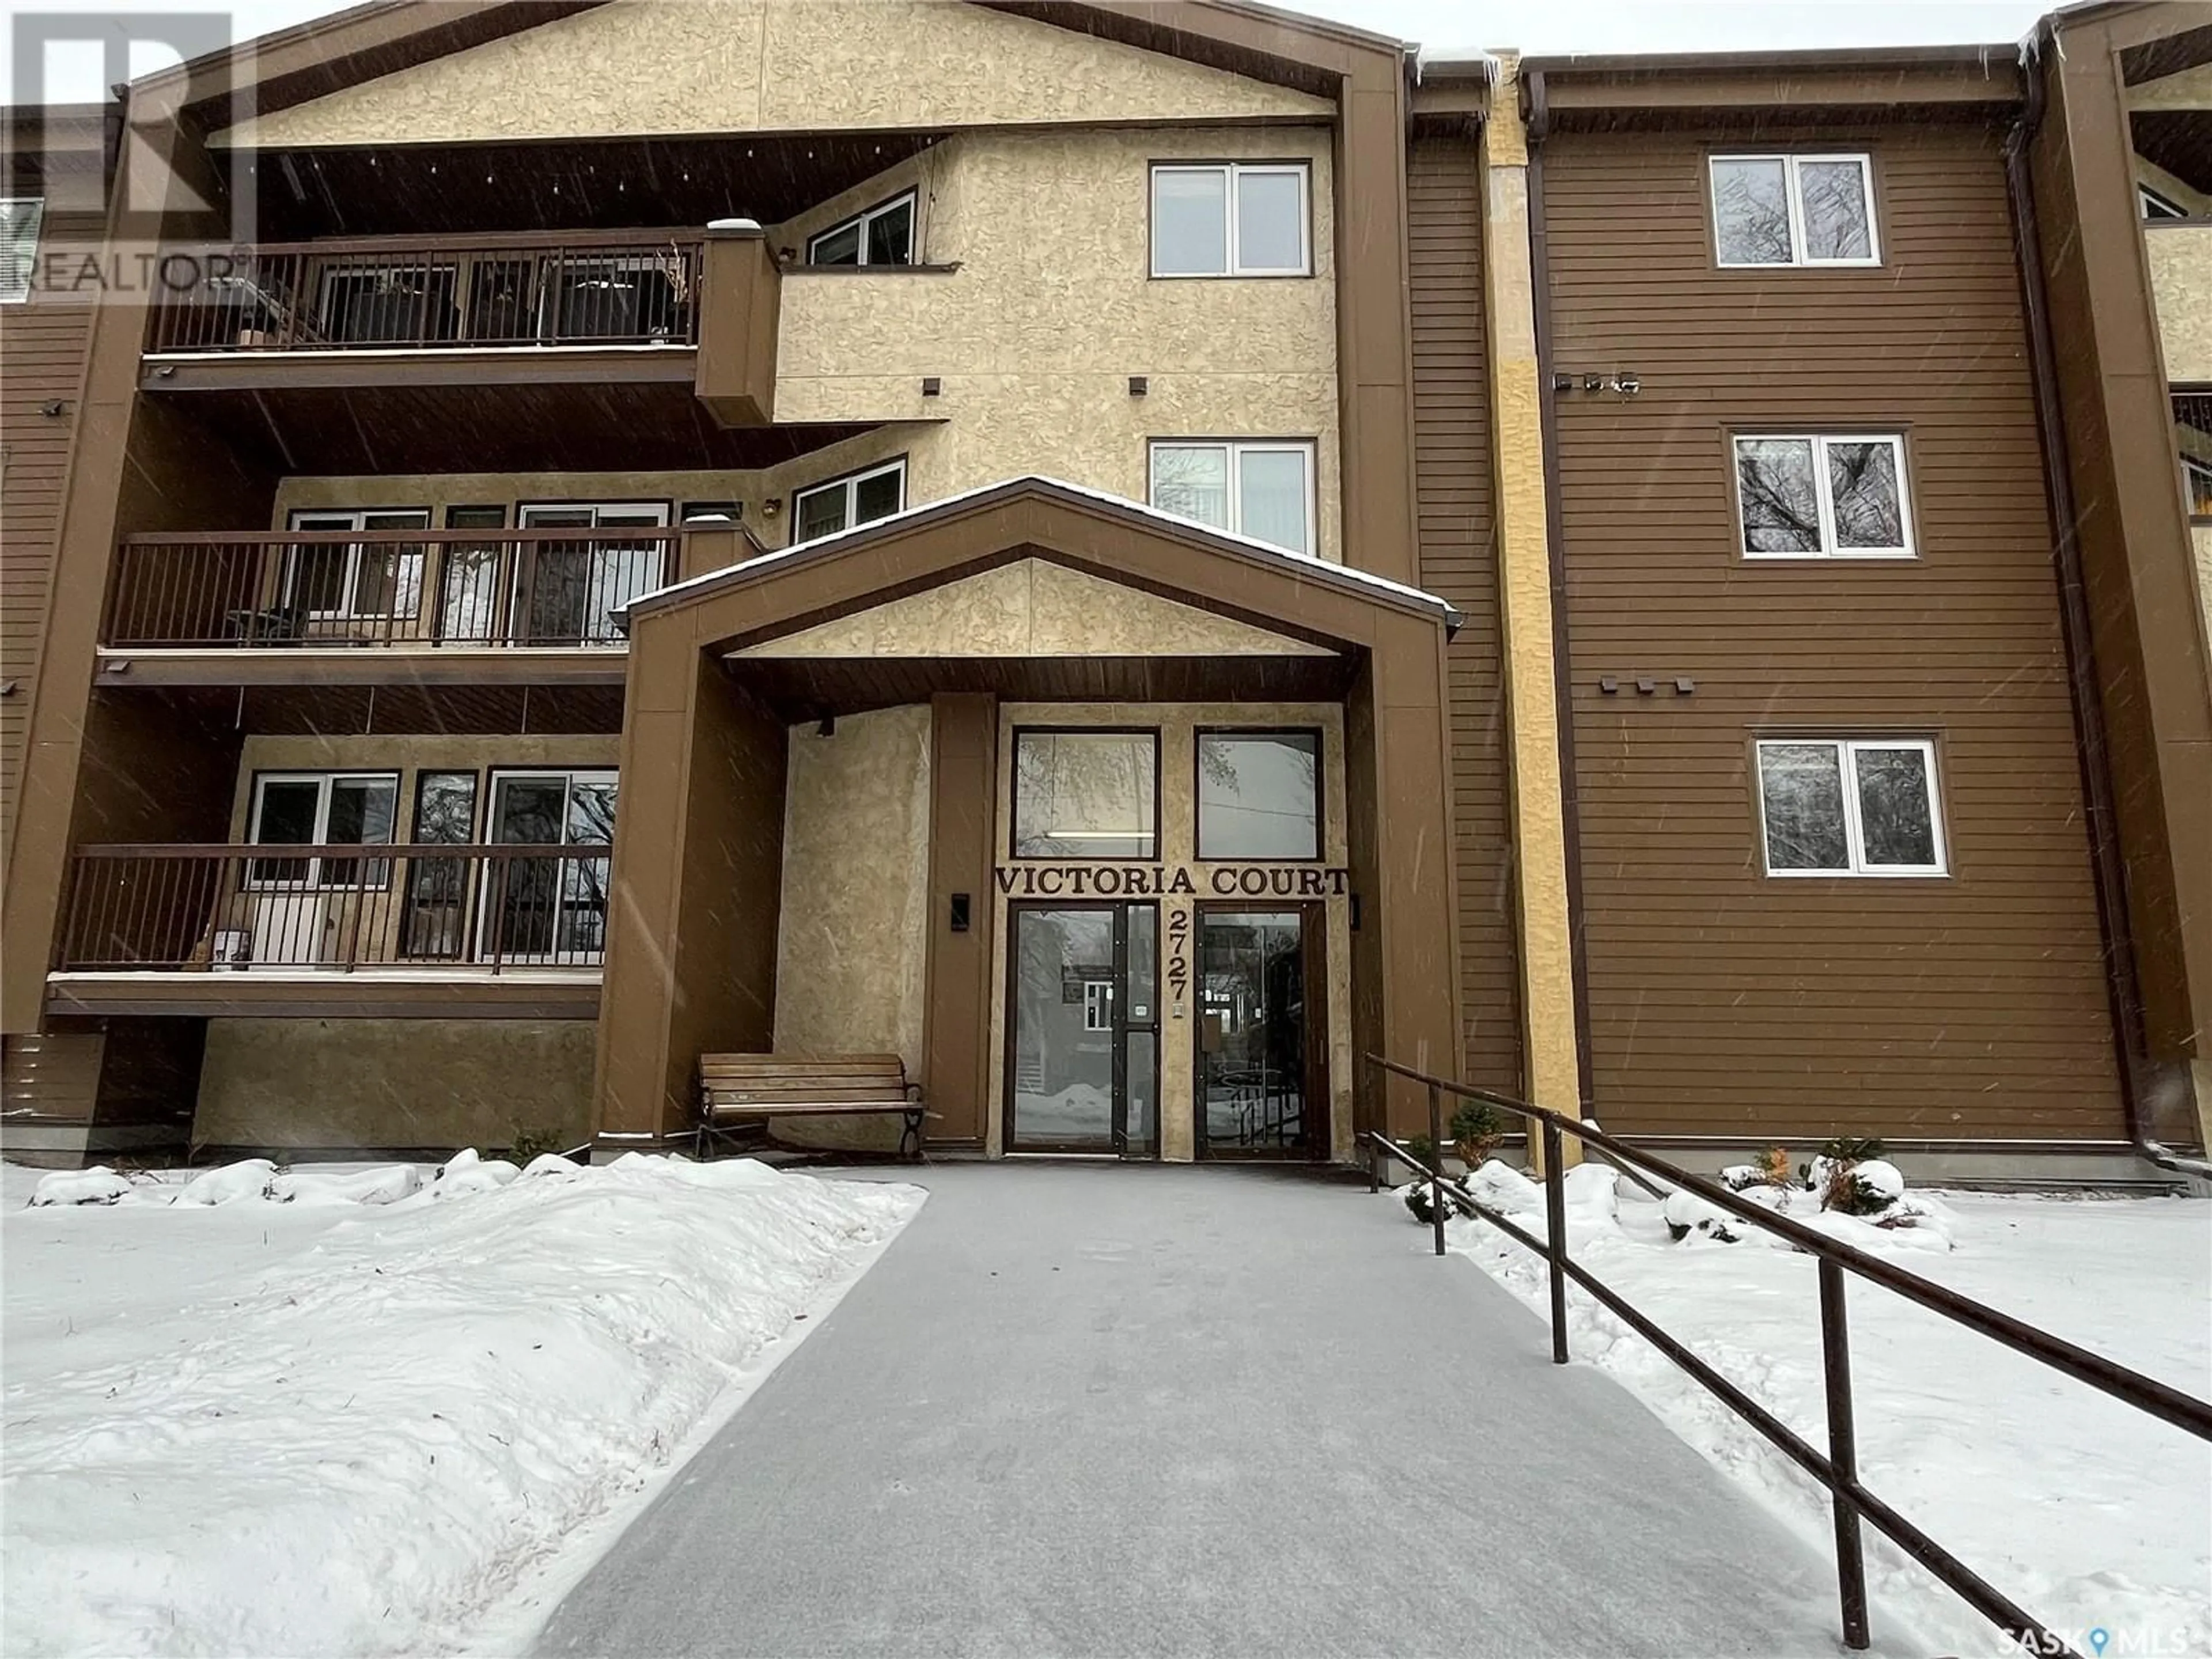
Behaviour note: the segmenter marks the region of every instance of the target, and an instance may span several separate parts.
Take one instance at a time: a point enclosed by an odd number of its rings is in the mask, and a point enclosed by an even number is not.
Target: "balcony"
[[[696,346],[703,234],[697,231],[455,237],[340,239],[201,252],[174,263],[197,279],[166,292],[155,308],[146,346],[149,356],[265,357],[272,354],[322,359],[411,355],[683,349]]]
[[[2175,385],[2212,384],[2212,219],[2145,221],[2143,231],[2168,378]]]
[[[740,556],[737,532],[596,528],[507,532],[411,530],[132,536],[118,546],[100,638],[102,683],[169,684],[449,683],[500,678],[618,684],[625,673],[618,611],[628,600],[679,579],[687,533],[729,560]]]
[[[256,467],[297,474],[762,469],[858,434],[869,423],[812,416],[776,425],[771,414],[779,325],[776,266],[757,227],[702,230],[544,233],[337,239],[233,249],[177,249],[168,264],[177,277],[154,306],[139,383]]]
[[[335,845],[91,846],[76,853],[47,1000],[52,1012],[81,1013],[238,1013],[301,1012],[328,1015],[595,1017],[605,951],[610,845],[345,844]]]

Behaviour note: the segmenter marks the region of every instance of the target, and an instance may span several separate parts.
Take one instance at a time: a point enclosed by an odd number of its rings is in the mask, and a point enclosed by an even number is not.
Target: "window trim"
[[[2185,208],[2152,185],[2137,179],[2136,183],[2138,217],[2144,223],[2152,224],[2187,221],[2192,216]]]
[[[1311,164],[1307,159],[1242,161],[1152,161],[1147,170],[1147,263],[1150,279],[1166,281],[1206,281],[1311,278],[1315,273]],[[1157,232],[1157,180],[1163,173],[1218,173],[1224,175],[1224,269],[1218,271],[1164,271],[1158,268]],[[1242,264],[1238,220],[1239,180],[1245,174],[1291,173],[1297,177],[1298,190],[1299,266],[1246,268]]]
[[[2181,460],[2185,505],[2191,524],[2202,526],[2212,522],[2212,515],[2196,511],[2197,495],[2195,479],[2201,476],[2208,496],[2212,496],[2212,461],[2183,453]]]
[[[1328,855],[1327,736],[1322,726],[1294,724],[1260,726],[1239,725],[1201,724],[1194,726],[1191,750],[1192,784],[1192,854],[1194,861],[1208,863],[1306,865],[1327,863]],[[1316,764],[1315,811],[1315,852],[1310,857],[1243,855],[1209,856],[1204,848],[1201,750],[1208,737],[1311,737]]]
[[[1163,735],[1161,727],[1133,725],[1023,725],[1012,727],[1008,745],[1007,832],[1006,845],[1009,861],[1030,863],[1111,864],[1158,864],[1164,860],[1163,806]],[[1020,819],[1019,806],[1021,743],[1024,738],[1030,736],[1143,736],[1152,740],[1152,852],[1072,856],[1053,854],[1024,854],[1019,851]]]
[[[247,847],[272,848],[266,857],[271,860],[290,857],[309,866],[302,879],[294,881],[256,877],[253,868],[264,855],[251,853],[244,860],[239,884],[248,892],[382,891],[390,886],[392,859],[358,859],[364,875],[374,871],[377,878],[334,883],[325,879],[322,857],[287,854],[285,847],[327,845],[328,823],[334,783],[342,781],[389,781],[392,791],[392,830],[395,835],[400,820],[402,771],[398,769],[282,768],[252,772],[249,781],[245,840]],[[319,786],[315,819],[315,838],[306,843],[264,843],[259,840],[265,787],[270,782],[314,782]],[[385,841],[356,843],[366,849],[396,844],[389,835]]]
[[[1949,879],[1954,874],[1949,864],[1950,845],[1944,823],[1937,741],[1933,737],[1867,735],[1839,736],[1831,733],[1763,733],[1753,740],[1752,780],[1758,828],[1759,860],[1764,874],[1771,879]],[[1765,816],[1763,755],[1769,747],[1826,745],[1837,750],[1842,792],[1848,868],[1773,868]],[[1919,750],[1923,754],[1934,862],[1927,866],[1872,865],[1866,859],[1856,757],[1861,750]]]
[[[913,207],[908,259],[902,264],[885,264],[872,267],[879,269],[908,269],[920,263],[921,223],[918,185],[912,185],[871,207],[845,217],[806,239],[805,264],[810,267],[815,265],[817,245],[851,228],[859,229],[856,268],[872,268],[866,257],[868,247],[867,228],[873,221],[893,211],[904,204]]]
[[[1728,465],[1735,513],[1735,549],[1738,558],[1747,562],[1833,562],[1837,561],[1911,562],[1921,556],[1914,520],[1914,496],[1909,472],[1910,455],[1905,431],[1783,431],[1733,428],[1729,432]],[[1810,442],[1814,448],[1813,461],[1820,547],[1812,551],[1763,551],[1749,548],[1740,451],[1744,444],[1760,442]],[[1837,538],[1832,482],[1826,459],[1830,443],[1888,444],[1892,449],[1899,492],[1899,512],[1903,544],[1894,548],[1843,548]]]
[[[11,282],[0,286],[0,305],[27,304],[36,287],[39,249],[43,234],[46,199],[43,195],[0,196],[0,207],[12,208],[28,207],[27,235],[23,246],[22,281],[20,291]]]
[[[1183,436],[1146,438],[1146,505],[1184,522],[1197,525],[1206,530],[1259,543],[1274,550],[1310,558],[1319,558],[1318,481],[1319,457],[1317,440],[1311,438],[1243,438]],[[1241,456],[1248,451],[1271,453],[1291,451],[1300,453],[1305,460],[1305,514],[1310,545],[1302,549],[1289,549],[1252,534],[1242,526]],[[1215,526],[1157,506],[1157,456],[1161,448],[1224,448],[1228,453],[1227,494],[1231,521],[1228,526]]]
[[[615,787],[619,816],[620,765],[496,764],[486,768],[480,812],[480,844],[490,847],[526,846],[532,843],[498,842],[493,839],[501,782],[519,780],[544,781],[558,777],[564,785],[561,840],[550,845],[565,847],[600,845],[568,840],[568,813],[578,782],[610,782]],[[575,947],[560,945],[558,931],[562,911],[569,902],[564,887],[575,861],[563,860],[559,863],[559,877],[563,885],[554,908],[555,945],[546,951],[522,953],[506,945],[503,926],[494,926],[494,910],[504,897],[488,877],[479,881],[473,917],[472,962],[498,962],[506,965],[563,965],[563,957],[575,954]],[[603,961],[606,938],[611,932],[612,852],[605,859],[609,873],[608,904],[601,915]]]
[[[419,621],[431,575],[428,540],[435,514],[429,507],[294,507],[289,513],[286,532],[303,535],[346,533],[363,535],[422,530],[426,540],[414,546],[411,560],[416,568],[413,603],[407,610],[364,611],[358,605],[361,568],[363,553],[370,546],[390,544],[356,542],[344,544],[343,609],[325,611],[301,608],[310,621],[331,623]],[[335,544],[293,544],[287,550],[280,603],[290,607],[297,587],[301,550]],[[372,517],[415,514],[422,518],[421,525],[370,526],[366,521]],[[301,519],[349,517],[349,525],[316,527],[301,524]]]
[[[854,523],[858,484],[869,478],[896,471],[900,480],[899,505],[885,519],[904,511],[909,506],[908,490],[908,456],[904,453],[886,461],[876,462],[793,490],[790,510],[790,545],[799,545],[804,500],[834,489],[843,489],[845,500],[845,523],[838,529],[811,539],[822,540],[861,527]],[[874,525],[882,520],[872,519],[866,522]]]
[[[1871,152],[1802,152],[1776,150],[1711,152],[1707,156],[1707,206],[1713,256],[1718,269],[1732,270],[1777,270],[1796,269],[1869,269],[1880,267],[1884,261]],[[1716,170],[1723,162],[1780,161],[1785,169],[1785,197],[1791,240],[1791,258],[1786,261],[1745,261],[1727,259],[1722,246]],[[1814,258],[1807,255],[1800,170],[1805,164],[1852,162],[1859,166],[1870,252],[1864,258]]]

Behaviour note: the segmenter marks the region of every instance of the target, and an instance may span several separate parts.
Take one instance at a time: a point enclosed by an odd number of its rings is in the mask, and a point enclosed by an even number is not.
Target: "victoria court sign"
[[[1344,896],[1349,889],[1346,868],[1306,864],[1212,864],[1194,867],[1189,864],[1117,865],[1038,862],[999,867],[995,873],[1000,895],[1012,898],[1208,896],[1231,898],[1310,900]]]

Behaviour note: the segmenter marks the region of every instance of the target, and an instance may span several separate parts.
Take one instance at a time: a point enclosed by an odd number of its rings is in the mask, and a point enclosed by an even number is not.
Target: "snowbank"
[[[1969,1565],[2088,1653],[2098,1629],[2109,1652],[2212,1656],[2212,1449],[1886,1292],[1854,1281],[1849,1297],[1862,1479]],[[1814,1207],[1810,1193],[1783,1204],[1795,1218],[1873,1253],[1911,1256],[1904,1266],[2194,1394],[2212,1395],[2212,1206],[2188,1200],[2070,1200],[2016,1195],[1911,1194],[1916,1224],[1893,1228]],[[1568,1240],[1580,1262],[1818,1446],[1826,1444],[1814,1261],[1685,1193],[1652,1202],[1605,1167],[1587,1163],[1569,1174]],[[1609,1370],[1690,1443],[1832,1560],[1827,1495],[1657,1351],[1571,1285],[1570,1345],[1574,1360]],[[1876,1648],[1915,1638],[1943,1653],[2016,1656],[2019,1651],[1869,1528],[1867,1544]],[[1544,1263],[1484,1223],[1453,1221],[1448,1242],[1534,1306],[1548,1306]],[[1547,1237],[1541,1188],[1499,1164],[1477,1172],[1474,1189],[1537,1237]],[[1699,1226],[1717,1216],[1744,1239],[1730,1245]]]
[[[9,1653],[387,1654],[445,1646],[585,1523],[640,1485],[808,1310],[837,1290],[921,1205],[916,1188],[781,1175],[750,1161],[702,1165],[632,1157],[601,1170],[543,1159],[528,1172],[465,1159],[426,1184],[413,1169],[330,1173],[234,1166],[184,1185],[76,1179],[41,1189],[85,1194],[7,1214],[4,1569]]]

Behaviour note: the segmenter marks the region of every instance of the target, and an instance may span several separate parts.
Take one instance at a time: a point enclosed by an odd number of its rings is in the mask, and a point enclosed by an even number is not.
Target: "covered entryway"
[[[1431,595],[1066,485],[1023,478],[786,550],[730,563],[632,605],[623,830],[616,844],[597,1086],[604,1149],[655,1145],[684,1132],[701,1051],[897,1052],[928,1092],[930,1146],[999,1155],[1037,1151],[1185,1161],[1201,1156],[1344,1159],[1376,1104],[1359,1097],[1358,1053],[1381,1045],[1446,1065],[1457,1050],[1442,650],[1455,614]]]

